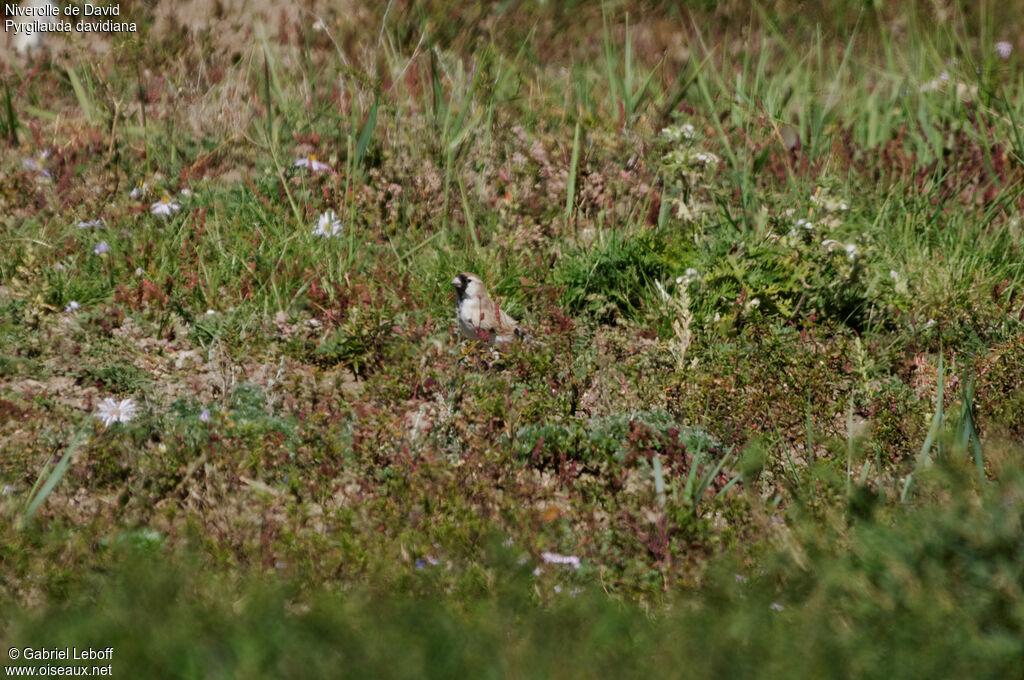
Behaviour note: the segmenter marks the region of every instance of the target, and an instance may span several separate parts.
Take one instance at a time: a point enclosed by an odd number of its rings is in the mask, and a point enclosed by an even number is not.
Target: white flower
[[[40,165],[35,159],[30,157],[23,159],[22,164],[23,168],[33,172],[37,172],[46,178],[50,178],[52,177],[51,173]],[[45,159],[49,155],[45,152],[40,155],[40,157]]]
[[[205,314],[208,316],[212,316],[216,314],[215,310],[211,309],[207,309]]]
[[[841,249],[845,249],[844,244],[834,239],[826,239],[822,242],[821,246],[830,252]]]
[[[681,125],[675,125],[664,128],[661,132],[663,137],[669,142],[678,142],[684,140],[693,140],[697,134],[694,127],[691,123],[686,123]]]
[[[84,221],[79,221],[77,224],[78,227],[82,229],[87,229],[91,228],[104,229],[105,227],[103,223],[102,219],[94,219],[96,220]]]
[[[831,213],[845,211],[848,209],[847,203],[841,199],[831,197],[827,188],[819,188],[815,193],[811,195],[811,202],[824,208],[827,212]]]
[[[700,278],[697,270],[691,267],[686,269],[683,276],[677,277],[675,281],[677,285],[687,286]]]
[[[720,161],[716,155],[710,152],[698,152],[691,157],[698,164],[706,166],[712,166],[717,165]]]
[[[329,238],[340,235],[343,229],[343,225],[332,209],[321,214],[317,224],[312,231],[313,235],[325,238]]]
[[[142,182],[132,189],[130,193],[131,198],[135,199],[143,197],[147,194],[148,190],[148,183]]]
[[[151,210],[152,214],[157,215],[170,216],[175,212],[180,211],[180,206],[172,201],[165,195],[161,200],[151,205]]]
[[[104,241],[100,241],[93,249],[94,254],[99,255],[105,254],[110,251],[110,246]]]
[[[116,422],[128,422],[136,415],[137,407],[133,400],[129,398],[118,401],[110,397],[106,397],[101,403],[95,416],[103,421],[105,428]]]
[[[773,602],[770,606],[770,607],[773,611],[780,612],[784,610],[784,606],[776,602]]]
[[[1005,41],[1000,41],[995,44],[995,50],[1001,59],[1008,59],[1012,53],[1013,47],[1009,42]]]
[[[313,173],[319,173],[330,169],[329,165],[318,160],[316,156],[311,153],[309,156],[297,159],[294,163],[294,167],[301,167],[310,169]]]
[[[76,301],[72,300],[65,308],[65,312],[72,312],[76,311],[80,309],[80,304]]]
[[[899,293],[908,293],[908,285],[906,280],[895,270],[890,270],[889,274],[894,283],[895,291]]]
[[[540,557],[545,563],[554,564],[560,564],[572,566],[575,569],[579,569],[581,565],[580,559],[574,555],[568,555],[568,556],[550,552],[543,552]]]
[[[848,257],[851,261],[855,259],[859,254],[859,251],[856,245],[852,243],[845,245],[845,250]]]
[[[140,267],[138,267],[135,271],[136,276],[141,276],[144,274],[144,270]]]
[[[179,193],[184,196],[188,196],[191,195],[192,191],[191,190],[187,188],[182,188]]]

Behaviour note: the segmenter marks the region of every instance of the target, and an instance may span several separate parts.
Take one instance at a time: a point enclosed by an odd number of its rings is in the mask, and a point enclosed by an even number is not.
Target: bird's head
[[[461,302],[466,297],[473,297],[486,295],[486,289],[482,281],[477,275],[467,272],[463,272],[456,275],[451,282],[456,292],[457,302]]]

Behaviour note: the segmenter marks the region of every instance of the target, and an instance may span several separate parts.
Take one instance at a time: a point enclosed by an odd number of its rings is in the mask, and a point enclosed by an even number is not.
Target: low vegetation
[[[413,0],[357,9],[317,3],[301,13],[253,4],[244,21],[195,6],[120,5],[138,34],[50,36],[49,51],[6,58],[0,106],[0,634],[13,647],[114,647],[113,674],[221,677],[693,676],[698,677],[1019,677],[1024,656],[1024,467],[1023,75],[1020,17],[1010,7],[846,2],[827,12],[792,3],[455,3]],[[536,340],[499,353],[457,334],[450,279],[472,270]]]

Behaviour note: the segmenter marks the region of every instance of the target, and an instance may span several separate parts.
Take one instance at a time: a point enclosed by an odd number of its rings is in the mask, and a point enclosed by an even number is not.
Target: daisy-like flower
[[[131,190],[130,195],[131,198],[135,199],[143,197],[148,193],[148,184],[144,182],[140,182]]]
[[[188,196],[191,195],[192,191],[188,188],[182,188],[179,193],[184,196]]]
[[[1004,41],[1000,41],[995,44],[994,48],[1000,58],[1005,60],[1009,58],[1013,50],[1011,43]]]
[[[33,172],[37,172],[41,175],[47,178],[51,178],[52,177],[51,173],[40,165],[41,164],[31,157],[23,159],[22,166],[25,169]],[[40,157],[45,158],[47,154],[44,152]]]
[[[100,404],[95,416],[103,422],[105,427],[117,422],[127,422],[134,418],[137,412],[137,406],[131,398],[124,399],[119,401],[111,397],[107,397]]]
[[[343,229],[343,225],[332,209],[321,214],[317,224],[312,230],[312,234],[324,238],[329,238],[340,235]]]
[[[852,243],[845,245],[845,250],[848,257],[851,261],[855,259],[859,255],[859,251],[856,245]]]
[[[76,301],[72,300],[65,308],[65,312],[74,312],[80,310],[80,304]]]
[[[93,250],[94,254],[99,255],[105,254],[110,251],[110,246],[105,241],[101,241],[101,242],[94,246]]]
[[[309,156],[297,159],[294,163],[294,167],[308,168],[315,173],[320,173],[330,169],[329,165],[318,160],[315,154],[310,154]]]
[[[103,229],[106,227],[103,223],[102,219],[94,219],[96,220],[83,221],[79,221],[77,224],[78,227],[82,229],[87,229],[92,228]]]
[[[177,203],[172,202],[168,196],[164,195],[164,197],[160,200],[151,205],[151,212],[155,215],[170,216],[181,208]]]
[[[571,566],[575,569],[579,569],[581,566],[581,561],[576,555],[563,555],[551,552],[543,552],[540,557],[545,563],[552,564],[559,564]]]

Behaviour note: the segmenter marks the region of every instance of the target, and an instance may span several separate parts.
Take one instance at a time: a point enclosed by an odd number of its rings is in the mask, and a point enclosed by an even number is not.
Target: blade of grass
[[[374,94],[374,100],[362,129],[356,146],[355,153],[354,166],[359,167],[364,157],[370,141],[376,123],[380,99],[380,91],[378,87]]]
[[[55,467],[46,476],[46,466],[41,473],[40,480],[45,476],[46,480],[34,495],[31,495],[21,523],[22,529],[30,521],[39,507],[53,491],[66,473],[70,463],[72,455],[86,434],[87,424],[83,424],[79,427],[67,449]]]
[[[575,200],[575,191],[580,149],[581,124],[582,112],[578,112],[573,139],[573,144],[567,184],[567,193],[565,209],[565,223],[568,225],[571,219]]]
[[[6,117],[4,134],[12,145],[18,145],[18,140],[17,132],[18,128],[18,120],[14,110],[9,88],[7,81],[4,82],[5,104],[5,113]]]
[[[87,123],[92,123],[92,107],[84,87],[77,74],[74,66],[70,66],[66,70],[70,82]]]
[[[908,476],[901,494],[901,502],[905,502],[912,487],[914,477],[919,470],[926,469],[931,466],[933,461],[930,452],[938,437],[943,423],[943,406],[944,372],[943,354],[940,348],[936,402],[935,410],[929,430],[917,459],[914,471]]]

